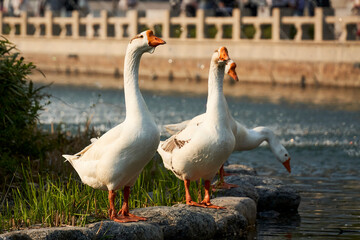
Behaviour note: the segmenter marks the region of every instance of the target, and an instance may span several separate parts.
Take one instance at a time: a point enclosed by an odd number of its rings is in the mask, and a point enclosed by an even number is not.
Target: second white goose
[[[223,82],[225,65],[229,58],[226,47],[220,47],[212,56],[210,66],[208,85],[208,94],[206,110],[201,126],[189,125],[165,141],[159,144],[158,151],[162,158],[166,168],[170,170],[180,179],[184,181],[186,198],[186,204],[196,206],[215,208],[223,208],[211,204],[209,190],[211,181],[220,167],[227,159],[233,150],[235,143],[235,139],[230,126],[229,119],[223,95]],[[197,180],[201,178],[205,180],[205,194],[204,199],[200,204],[192,201],[189,190],[190,181]]]

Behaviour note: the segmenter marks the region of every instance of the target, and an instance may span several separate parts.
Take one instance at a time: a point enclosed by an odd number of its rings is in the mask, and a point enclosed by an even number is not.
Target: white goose
[[[193,125],[187,125],[182,131],[175,134],[165,141],[159,144],[158,151],[162,158],[166,168],[170,170],[180,179],[184,181],[186,197],[186,204],[196,206],[215,208],[223,208],[211,204],[209,190],[211,181],[220,167],[227,159],[233,150],[235,143],[235,139],[230,126],[226,105],[223,95],[223,82],[225,65],[229,58],[226,47],[220,47],[212,56],[210,67],[208,83],[208,90],[207,107],[201,126]],[[190,181],[197,180],[201,178],[205,179],[205,194],[204,199],[200,204],[192,201],[189,191]]]
[[[128,45],[125,58],[124,67],[124,90],[126,110],[126,117],[124,121],[107,132],[98,139],[92,140],[91,144],[75,155],[63,155],[64,158],[71,163],[81,178],[82,182],[94,188],[109,191],[109,198],[110,206],[109,211],[110,219],[119,222],[125,222],[138,221],[147,219],[130,214],[128,207],[128,200],[130,192],[130,188],[135,182],[143,168],[151,159],[155,153],[160,140],[160,136],[158,128],[146,105],[139,89],[138,78],[138,73],[140,60],[143,53],[148,52],[153,53],[156,46],[166,43],[154,35],[152,31],[148,30],[139,34],[132,39]],[[124,187],[124,202],[121,210],[116,214],[114,203],[115,197],[115,190]]]
[[[257,127],[252,129],[248,129],[233,118],[230,112],[225,97],[224,99],[230,124],[232,131],[235,137],[235,146],[233,151],[246,151],[254,149],[258,147],[262,142],[266,141],[269,145],[271,150],[275,156],[278,161],[282,163],[289,173],[291,173],[290,161],[291,159],[290,155],[283,145],[281,144],[272,130],[266,127]],[[184,121],[180,123],[174,124],[164,125],[165,128],[168,133],[173,134],[181,131],[187,127],[194,126],[192,127],[201,126],[205,118],[205,113],[192,118],[194,119]],[[237,80],[237,76],[235,70],[236,65],[231,59],[226,66],[225,72],[229,74],[232,77]],[[223,176],[227,174],[224,171],[223,166],[221,166],[220,171],[220,184],[215,186],[218,188],[225,188],[236,187],[236,185],[224,183]]]

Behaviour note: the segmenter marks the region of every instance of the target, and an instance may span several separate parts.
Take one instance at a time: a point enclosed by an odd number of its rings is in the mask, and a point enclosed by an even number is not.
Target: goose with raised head
[[[180,179],[184,181],[186,198],[186,204],[196,206],[214,208],[223,208],[211,204],[209,190],[211,181],[220,167],[227,159],[233,150],[235,143],[235,139],[230,126],[226,105],[223,95],[223,82],[225,65],[229,59],[228,52],[225,47],[221,47],[215,51],[211,58],[208,82],[208,95],[206,109],[202,124],[198,126],[194,125],[189,125],[163,142],[159,143],[158,151],[162,158],[165,167],[170,170]],[[199,203],[192,201],[189,190],[190,182],[201,178],[205,180],[205,195],[203,201]]]
[[[107,132],[97,139],[93,139],[91,144],[75,155],[62,155],[66,160],[70,162],[80,177],[82,182],[96,189],[107,190],[109,193],[109,213],[110,219],[119,222],[128,222],[146,220],[145,218],[136,216],[129,213],[128,202],[130,191],[130,187],[133,185],[146,164],[151,160],[155,153],[160,140],[160,134],[157,126],[145,103],[139,88],[138,77],[139,65],[141,57],[145,52],[153,53],[156,47],[166,42],[155,36],[150,29],[139,34],[132,39],[127,47],[124,64],[124,89],[126,112],[126,117],[124,121]],[[124,200],[121,210],[117,213],[115,210],[115,191],[124,187]]]

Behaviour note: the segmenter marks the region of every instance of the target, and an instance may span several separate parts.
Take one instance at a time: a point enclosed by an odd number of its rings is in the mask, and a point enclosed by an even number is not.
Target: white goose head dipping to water
[[[159,144],[158,151],[162,158],[166,168],[170,170],[180,179],[184,181],[186,198],[186,204],[194,206],[217,208],[222,207],[212,205],[210,201],[210,193],[209,195],[210,182],[223,163],[225,162],[233,150],[235,143],[235,139],[230,126],[226,103],[223,94],[223,82],[225,66],[229,58],[226,47],[220,47],[212,56],[210,66],[208,85],[208,94],[206,111],[201,125],[188,125],[181,131],[175,134],[165,141]],[[190,182],[201,178],[205,179],[205,195],[204,199],[200,204],[192,201],[189,191]]]
[[[97,139],[93,139],[91,144],[75,155],[63,155],[64,158],[71,163],[81,178],[82,182],[94,188],[109,191],[109,201],[110,205],[109,210],[110,219],[119,222],[125,222],[138,221],[147,219],[129,214],[128,204],[128,200],[130,192],[130,188],[135,182],[143,168],[151,159],[155,153],[160,140],[160,136],[158,128],[153,119],[147,107],[139,89],[138,78],[138,73],[140,60],[143,53],[148,52],[152,53],[156,46],[164,44],[166,42],[153,35],[152,31],[148,30],[139,34],[132,39],[128,45],[125,58],[124,69],[124,87],[126,111],[126,118],[124,122],[116,126]],[[117,214],[114,206],[115,195],[115,190],[124,187],[124,200],[122,208]]]

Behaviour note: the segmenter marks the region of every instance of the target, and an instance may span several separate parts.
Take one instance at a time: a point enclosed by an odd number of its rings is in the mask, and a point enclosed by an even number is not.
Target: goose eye
[[[285,157],[289,156],[287,155],[289,154],[285,154]]]
[[[130,40],[130,44],[134,39],[142,38],[145,36],[142,35],[138,35],[136,36]]]

